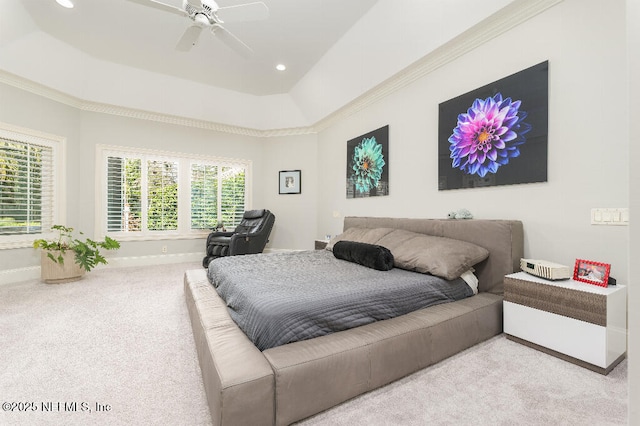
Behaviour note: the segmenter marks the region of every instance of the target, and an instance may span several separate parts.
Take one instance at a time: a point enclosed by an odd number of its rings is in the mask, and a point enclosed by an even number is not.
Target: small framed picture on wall
[[[279,194],[301,194],[301,170],[289,170],[287,171],[279,171]]]

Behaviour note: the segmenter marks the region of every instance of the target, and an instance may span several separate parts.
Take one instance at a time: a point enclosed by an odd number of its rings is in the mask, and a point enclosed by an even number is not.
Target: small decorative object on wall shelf
[[[279,171],[279,194],[301,194],[301,170],[289,170],[287,171]]]
[[[546,61],[439,104],[438,154],[439,174],[438,189],[443,190],[538,182],[547,182],[548,86],[548,73],[549,63]]]
[[[574,268],[573,279],[579,281],[604,287],[608,287],[608,283],[611,265],[606,263],[596,262],[581,259],[577,259]]]
[[[346,198],[359,198],[389,195],[389,127],[388,125],[347,141]]]

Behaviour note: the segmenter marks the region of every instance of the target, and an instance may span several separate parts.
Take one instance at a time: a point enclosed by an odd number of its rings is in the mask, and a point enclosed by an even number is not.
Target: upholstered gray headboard
[[[519,263],[524,254],[524,245],[523,226],[522,222],[513,220],[486,220],[468,219],[462,220],[446,219],[391,218],[373,217],[344,217],[344,230],[352,227],[369,228],[396,228],[418,233],[451,238],[469,242],[485,248],[489,251],[489,256],[486,260],[475,266],[477,276],[479,280],[479,291],[503,294],[503,280],[505,275],[519,270]]]

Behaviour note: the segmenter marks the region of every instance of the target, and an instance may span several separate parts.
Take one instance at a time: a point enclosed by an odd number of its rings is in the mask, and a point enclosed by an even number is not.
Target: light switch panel
[[[610,225],[621,226],[628,225],[629,215],[628,208],[591,208],[591,224],[596,225]]]

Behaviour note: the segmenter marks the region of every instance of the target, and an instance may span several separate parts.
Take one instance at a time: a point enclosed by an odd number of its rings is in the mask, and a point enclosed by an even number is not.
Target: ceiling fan
[[[136,3],[173,13],[190,19],[192,23],[185,31],[175,47],[180,51],[189,51],[198,41],[203,28],[207,28],[228,46],[246,59],[253,53],[252,49],[225,28],[222,24],[229,22],[243,22],[267,19],[269,15],[269,8],[262,2],[255,2],[224,7],[219,7],[215,0],[183,0],[181,8],[154,0],[128,0]]]

